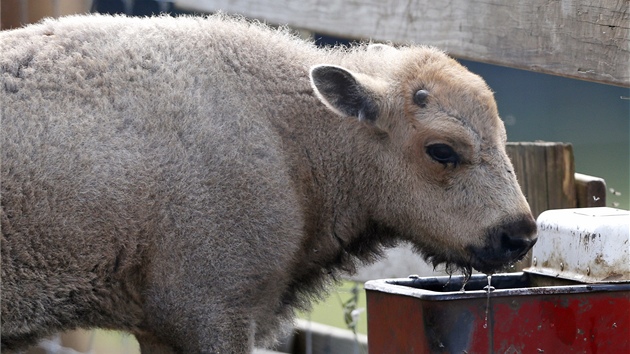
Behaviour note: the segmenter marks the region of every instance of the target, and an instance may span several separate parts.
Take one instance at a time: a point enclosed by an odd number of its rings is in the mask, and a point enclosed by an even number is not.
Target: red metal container
[[[473,275],[462,292],[463,277],[438,277],[380,280],[366,282],[368,314],[368,344],[370,354],[393,353],[556,353],[630,353],[630,284],[584,284],[527,273],[493,274],[492,285],[495,289],[489,293],[483,288],[487,286],[487,277],[483,275]]]

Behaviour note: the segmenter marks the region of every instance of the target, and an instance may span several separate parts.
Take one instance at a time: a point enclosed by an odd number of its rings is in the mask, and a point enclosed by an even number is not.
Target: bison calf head
[[[399,238],[408,241],[433,264],[446,263],[448,269],[458,267],[470,272],[471,268],[490,273],[523,257],[536,241],[536,224],[515,177],[511,163],[505,151],[506,134],[491,91],[482,79],[439,51],[431,48],[396,48],[379,45],[355,52],[353,59],[343,66],[319,65],[311,68],[311,82],[320,100],[340,116],[354,117],[362,143],[358,144],[365,159],[357,162],[357,168],[372,171],[356,174],[362,176],[355,182],[363,188],[362,198],[369,198],[370,219]]]

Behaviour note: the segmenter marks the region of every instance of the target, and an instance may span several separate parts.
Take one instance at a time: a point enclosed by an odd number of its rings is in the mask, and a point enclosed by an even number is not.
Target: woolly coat
[[[55,331],[78,327],[120,329],[136,334],[144,351],[247,353],[255,343],[268,345],[283,321],[292,317],[294,308],[303,306],[340,270],[352,270],[358,260],[373,260],[383,245],[392,246],[398,239],[412,242],[429,260],[488,270],[520,256],[496,247],[496,226],[519,222],[525,238],[532,238],[531,218],[504,151],[505,134],[491,93],[483,81],[436,49],[424,47],[361,46],[353,49],[318,49],[285,31],[219,15],[206,18],[135,18],[100,16],[76,16],[0,33],[1,174],[2,280],[2,349],[16,349]],[[324,74],[319,82],[312,67],[323,64],[343,70],[359,89],[341,98]],[[457,151],[458,161],[440,161],[425,146],[438,139]],[[428,104],[414,103],[412,94],[422,88],[430,93]],[[347,105],[357,97],[356,111]]]

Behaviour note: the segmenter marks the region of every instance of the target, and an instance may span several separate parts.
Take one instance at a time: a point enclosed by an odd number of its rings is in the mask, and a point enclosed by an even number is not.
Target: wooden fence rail
[[[419,0],[397,1],[368,0],[360,1],[332,0],[175,0],[177,6],[194,11],[235,13],[269,22],[346,38],[435,45],[460,58],[616,85],[630,87],[630,16],[628,0],[537,0],[519,1],[491,0],[461,0],[441,1]]]

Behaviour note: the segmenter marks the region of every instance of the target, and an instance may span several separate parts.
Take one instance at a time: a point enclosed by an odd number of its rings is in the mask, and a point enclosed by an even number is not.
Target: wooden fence
[[[310,0],[175,0],[177,6],[194,11],[235,13],[277,24],[345,38],[435,45],[459,58],[621,86],[630,87],[630,17],[628,0],[539,0],[517,1],[493,0],[452,0],[447,2],[424,0],[392,1],[372,0],[355,1],[337,0],[322,1]]]

